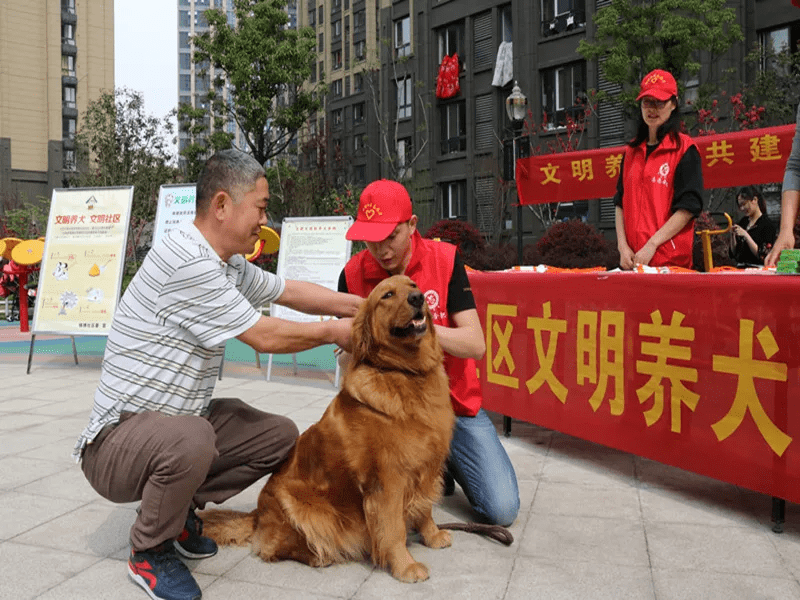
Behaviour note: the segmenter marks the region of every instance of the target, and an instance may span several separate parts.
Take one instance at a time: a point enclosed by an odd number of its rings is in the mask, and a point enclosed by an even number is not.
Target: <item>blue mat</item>
[[[297,365],[301,367],[324,370],[335,370],[336,362],[333,353],[335,345],[326,345],[296,354]],[[34,354],[57,354],[72,355],[72,346],[71,339],[67,337],[56,339],[42,339],[37,337],[34,346]],[[105,351],[106,336],[75,336],[75,343],[78,355],[102,357]],[[225,350],[225,361],[245,362],[255,364],[256,360],[255,350],[235,338],[227,342]],[[30,341],[0,342],[0,354],[28,354],[30,347]],[[274,354],[273,359],[273,365],[292,365],[292,354]],[[0,327],[20,327],[18,323],[1,323]],[[262,354],[261,359],[263,363],[267,362],[269,355]]]

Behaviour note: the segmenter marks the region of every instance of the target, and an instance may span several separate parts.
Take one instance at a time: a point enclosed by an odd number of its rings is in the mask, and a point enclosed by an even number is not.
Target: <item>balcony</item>
[[[562,13],[551,20],[546,20],[542,22],[542,26],[541,33],[542,37],[548,37],[557,35],[573,30],[585,28],[586,22],[585,11],[581,10],[574,10],[566,13]]]

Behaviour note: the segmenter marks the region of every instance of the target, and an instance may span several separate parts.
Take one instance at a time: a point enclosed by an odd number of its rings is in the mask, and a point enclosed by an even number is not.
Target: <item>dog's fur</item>
[[[380,283],[364,302],[353,323],[353,356],[340,391],[318,422],[303,433],[283,467],[269,478],[259,497],[257,509],[250,513],[213,510],[202,513],[205,534],[221,544],[249,545],[265,562],[291,558],[317,567],[370,556],[375,565],[388,568],[395,578],[409,583],[428,579],[427,567],[413,559],[406,546],[408,528],[417,529],[427,547],[440,548],[451,545],[450,533],[439,529],[432,519],[431,509],[441,496],[441,477],[455,422],[440,348],[424,297],[410,278],[396,275]]]

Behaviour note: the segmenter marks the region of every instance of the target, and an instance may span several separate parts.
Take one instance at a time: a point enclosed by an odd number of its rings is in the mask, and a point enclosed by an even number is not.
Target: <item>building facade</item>
[[[328,84],[324,111],[316,117],[304,136],[316,136],[327,152],[325,165],[335,182],[362,185],[380,177],[402,179],[412,193],[422,229],[442,218],[466,219],[495,240],[509,239],[517,230],[516,194],[512,179],[514,158],[532,147],[559,146],[565,139],[583,149],[624,144],[631,132],[620,106],[613,102],[598,103],[596,114],[578,136],[568,133],[567,121],[579,119],[589,90],[601,90],[613,96],[621,90],[604,79],[596,61],[587,61],[577,52],[580,40],[594,41],[593,17],[609,0],[298,0],[298,25],[315,27],[318,39],[318,63],[309,85]],[[720,89],[734,94],[755,76],[745,57],[754,46],[796,50],[800,32],[800,10],[786,0],[729,0],[746,38],[712,63],[703,64],[700,78],[684,81],[684,99],[692,99],[700,79],[717,81]],[[610,232],[614,226],[614,207],[610,198],[558,206],[557,218],[581,217]],[[524,131],[514,127],[504,107],[516,81],[527,100],[529,112]],[[443,58],[458,55],[457,93],[436,93]],[[542,218],[528,208],[522,212],[522,229],[527,239],[542,233]],[[306,156],[306,167],[315,165],[314,156]]]
[[[113,0],[49,0],[33,3],[22,0],[6,0],[0,4],[0,211],[40,197],[49,198],[53,189],[64,185],[65,176],[76,168],[74,137],[80,116],[85,113],[89,103],[99,98],[102,92],[114,89],[114,23]]]

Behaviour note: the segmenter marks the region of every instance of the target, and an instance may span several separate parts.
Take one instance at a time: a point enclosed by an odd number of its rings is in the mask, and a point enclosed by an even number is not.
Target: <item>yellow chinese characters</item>
[[[706,150],[707,167],[711,167],[721,160],[728,164],[733,164],[733,159],[734,155],[731,144],[724,140],[712,142]]]
[[[556,356],[558,335],[566,332],[567,322],[563,319],[551,319],[551,303],[546,301],[543,305],[543,317],[528,317],[526,326],[534,332],[535,346],[539,367],[535,374],[526,383],[528,392],[532,394],[546,382],[553,393],[561,402],[565,403],[568,390],[558,379],[552,371]],[[546,352],[544,346],[543,331],[550,332]]]
[[[495,304],[489,303],[487,307],[486,346],[487,380],[492,383],[515,389],[519,389],[519,380],[513,374],[516,368],[509,346],[511,335],[513,331],[513,324],[510,319],[517,316],[517,309],[515,305]],[[492,353],[492,335],[496,336],[498,343],[497,353]],[[504,329],[500,324],[495,318],[499,316],[507,318]],[[509,376],[497,372],[505,362]]]
[[[670,395],[671,431],[681,433],[681,403],[694,412],[700,396],[683,386],[683,381],[697,382],[698,374],[696,369],[667,363],[671,360],[689,361],[691,357],[691,347],[681,345],[672,345],[673,341],[693,341],[695,337],[694,328],[681,326],[685,315],[677,311],[673,312],[670,324],[664,324],[660,310],[650,313],[651,323],[639,323],[639,336],[658,338],[657,342],[641,341],[641,354],[656,358],[654,362],[640,360],[636,361],[636,372],[651,376],[646,384],[636,391],[640,403],[644,403],[650,398],[654,398],[653,407],[644,412],[645,422],[649,428],[661,418],[664,408],[664,387],[662,381],[667,378],[670,383]]]
[[[554,166],[549,161],[546,167],[540,167],[540,169],[543,173],[545,177],[541,182],[541,185],[544,185],[550,182],[560,184],[561,180],[556,177],[558,170],[558,165]]]
[[[598,335],[598,313],[594,311],[578,311],[577,358],[577,384],[584,385],[586,380],[598,384],[588,401],[595,413],[604,401],[610,376],[614,378],[614,386],[613,397],[609,399],[610,415],[620,416],[624,410],[624,311],[600,311],[600,326]]]
[[[737,386],[734,400],[728,413],[711,427],[719,440],[722,441],[734,433],[744,420],[745,414],[749,412],[765,441],[778,456],[782,456],[792,439],[774,424],[764,410],[755,388],[755,378],[777,381],[787,381],[787,364],[753,359],[754,334],[754,321],[740,318],[739,337],[739,357],[713,355],[713,371],[737,375]],[[764,327],[755,337],[758,341],[765,357],[769,359],[777,353],[778,346],[769,327]]]
[[[778,136],[769,134],[758,137],[749,139],[750,143],[751,162],[774,160],[780,160],[783,158],[778,147],[779,140]]]
[[[621,163],[622,162],[623,154],[620,153],[607,156],[605,160],[605,172],[608,177],[616,179],[619,176]]]
[[[583,160],[571,161],[573,179],[574,177],[581,181],[594,179],[592,163],[592,159],[581,159]]]

